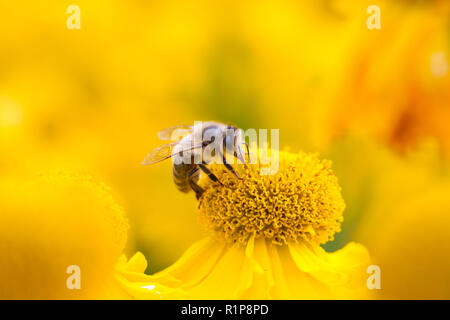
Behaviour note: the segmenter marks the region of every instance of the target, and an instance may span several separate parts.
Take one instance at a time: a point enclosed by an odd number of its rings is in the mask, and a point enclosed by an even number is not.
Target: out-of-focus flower
[[[362,225],[361,228],[367,228],[367,233],[370,238],[366,243],[373,251],[378,263],[382,269],[382,288],[378,296],[385,299],[450,299],[449,283],[450,277],[448,270],[450,269],[450,243],[449,239],[450,229],[450,203],[448,195],[450,194],[450,184],[430,186],[412,198],[403,199],[391,210],[391,214],[385,217],[384,224],[380,221],[373,221],[374,225],[369,229],[369,225]],[[382,232],[383,236],[375,236],[377,232]]]
[[[448,1],[431,1],[418,3],[396,2],[391,1],[380,3],[382,25],[380,30],[369,30],[363,27],[357,29],[353,36],[352,44],[348,49],[347,58],[342,60],[343,69],[333,91],[329,92],[321,102],[331,107],[322,125],[328,126],[328,133],[331,137],[356,130],[371,134],[399,150],[407,151],[420,143],[422,139],[432,137],[438,140],[447,156],[450,155],[450,129],[447,123],[450,113],[448,106],[450,102],[450,76],[448,69],[450,54],[450,30],[448,26],[450,22],[450,7]],[[343,13],[363,26],[366,15],[355,15],[355,9],[362,10],[364,5],[370,2],[363,1],[355,7],[353,2],[341,1],[350,5],[341,9]]]
[[[26,182],[16,179],[0,179],[0,186],[0,261],[0,298],[5,299],[82,299],[127,298],[126,294],[120,290],[114,277],[114,267],[124,248],[127,236],[128,224],[124,212],[116,203],[105,185],[94,182],[92,177],[65,173],[58,171],[50,174],[43,174],[31,182]],[[68,289],[68,279],[74,271],[69,266],[78,266],[80,289]]]
[[[329,161],[319,160],[316,155],[303,153],[295,154],[280,152],[279,172],[271,175],[260,175],[261,163],[252,165],[246,169],[239,165],[243,180],[238,180],[221,165],[211,165],[211,170],[225,186],[208,181],[205,176],[201,182],[206,191],[199,199],[199,209],[200,219],[211,233],[209,237],[194,244],[175,264],[160,272],[150,276],[142,274],[146,266],[145,258],[139,253],[130,260],[131,267],[126,268],[127,264],[123,262],[125,269],[121,273],[122,284],[129,294],[137,298],[146,298],[157,290],[162,296],[199,299],[213,299],[217,298],[232,299],[279,299],[362,298],[367,293],[365,271],[369,263],[368,252],[364,247],[355,243],[349,243],[344,249],[328,254],[319,245],[333,239],[335,231],[339,231],[344,205],[337,179],[331,170]]]
[[[390,299],[449,299],[450,292],[445,284],[450,281],[448,273],[450,262],[448,256],[450,241],[448,236],[450,232],[450,205],[448,200],[450,172],[448,166],[440,157],[440,149],[431,141],[402,156],[369,138],[359,136],[348,137],[334,146],[332,152],[327,155],[333,159],[336,173],[343,188],[343,194],[347,204],[346,218],[342,226],[342,232],[338,234],[335,241],[327,244],[327,249],[335,250],[341,247],[350,239],[360,242],[369,248],[373,262],[381,267],[381,290],[374,290],[375,297]]]

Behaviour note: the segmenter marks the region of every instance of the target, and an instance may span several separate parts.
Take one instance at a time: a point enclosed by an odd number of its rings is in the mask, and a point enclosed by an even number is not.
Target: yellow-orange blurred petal
[[[128,225],[124,212],[114,201],[105,185],[96,182],[89,176],[70,174],[59,171],[51,174],[43,174],[32,182],[1,179],[0,184],[0,252],[1,256],[0,271],[0,297],[7,299],[40,299],[119,298],[124,296],[115,284],[113,277],[114,267],[123,250],[126,241]],[[79,266],[81,289],[68,289],[67,280],[71,274],[66,273],[70,265]]]

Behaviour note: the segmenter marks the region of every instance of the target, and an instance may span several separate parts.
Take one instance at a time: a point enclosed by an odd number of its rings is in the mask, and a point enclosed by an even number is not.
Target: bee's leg
[[[242,150],[238,150],[234,153],[234,157],[238,160],[243,164],[245,168],[248,168],[244,155]]]
[[[204,163],[198,165],[203,172],[206,173],[211,180],[218,183],[223,186],[223,185],[217,177],[205,166],[205,162],[202,162]]]
[[[249,148],[249,144],[246,142],[242,143],[246,146],[246,152],[248,161],[250,162],[250,157]]]
[[[194,176],[194,175],[198,170],[200,168],[196,167],[194,169],[189,172],[187,176],[189,185],[191,188],[196,194],[196,198],[199,199],[203,193],[205,191],[193,180]]]
[[[227,169],[233,173],[238,179],[243,180],[243,178],[241,178],[231,165],[226,161],[226,158],[224,154],[222,154],[222,157],[223,163]]]

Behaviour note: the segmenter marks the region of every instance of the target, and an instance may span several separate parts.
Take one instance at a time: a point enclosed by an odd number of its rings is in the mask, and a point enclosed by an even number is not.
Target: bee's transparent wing
[[[178,141],[186,135],[192,132],[192,126],[185,125],[181,125],[179,126],[175,126],[167,128],[159,132],[158,131],[158,135],[159,139],[164,140]]]
[[[178,142],[174,142],[169,144],[163,145],[155,149],[149,154],[147,156],[143,161],[142,164],[145,165],[149,165],[162,161],[171,157],[178,153],[192,150],[197,148],[201,148],[202,146],[203,145],[192,146],[184,149],[176,153],[173,153],[173,149],[177,143]]]

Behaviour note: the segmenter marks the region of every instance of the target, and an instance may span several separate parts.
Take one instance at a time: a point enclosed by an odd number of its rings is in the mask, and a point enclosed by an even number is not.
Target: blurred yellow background
[[[449,1],[351,1],[347,0],[295,1],[119,1],[78,1],[74,2],[58,1],[1,1],[0,6],[0,176],[2,180],[17,177],[26,179],[43,170],[65,169],[89,174],[111,186],[112,193],[128,215],[130,228],[125,253],[142,251],[148,259],[150,272],[158,271],[174,262],[188,246],[205,234],[197,222],[195,196],[178,192],[172,182],[170,160],[151,167],[142,166],[141,162],[150,151],[162,143],[157,137],[157,131],[169,126],[192,123],[196,120],[213,120],[232,123],[243,128],[280,128],[280,147],[295,150],[318,151],[333,160],[347,206],[342,232],[326,249],[338,249],[351,240],[362,241],[382,265],[390,266],[398,255],[394,249],[419,248],[428,255],[415,258],[423,272],[442,274],[450,267],[449,217],[447,160],[450,152],[450,76],[448,71],[450,58]],[[369,30],[366,25],[368,5],[377,4],[381,10],[381,30]],[[78,5],[81,11],[81,29],[69,30],[66,25],[68,5]],[[401,282],[383,297],[404,297],[409,295]],[[439,290],[431,284],[426,285],[440,297],[450,298],[450,278],[446,289]],[[435,223],[430,225],[407,215],[417,210],[417,217],[429,216]],[[422,248],[425,239],[437,249]],[[398,279],[393,270],[386,278]]]

